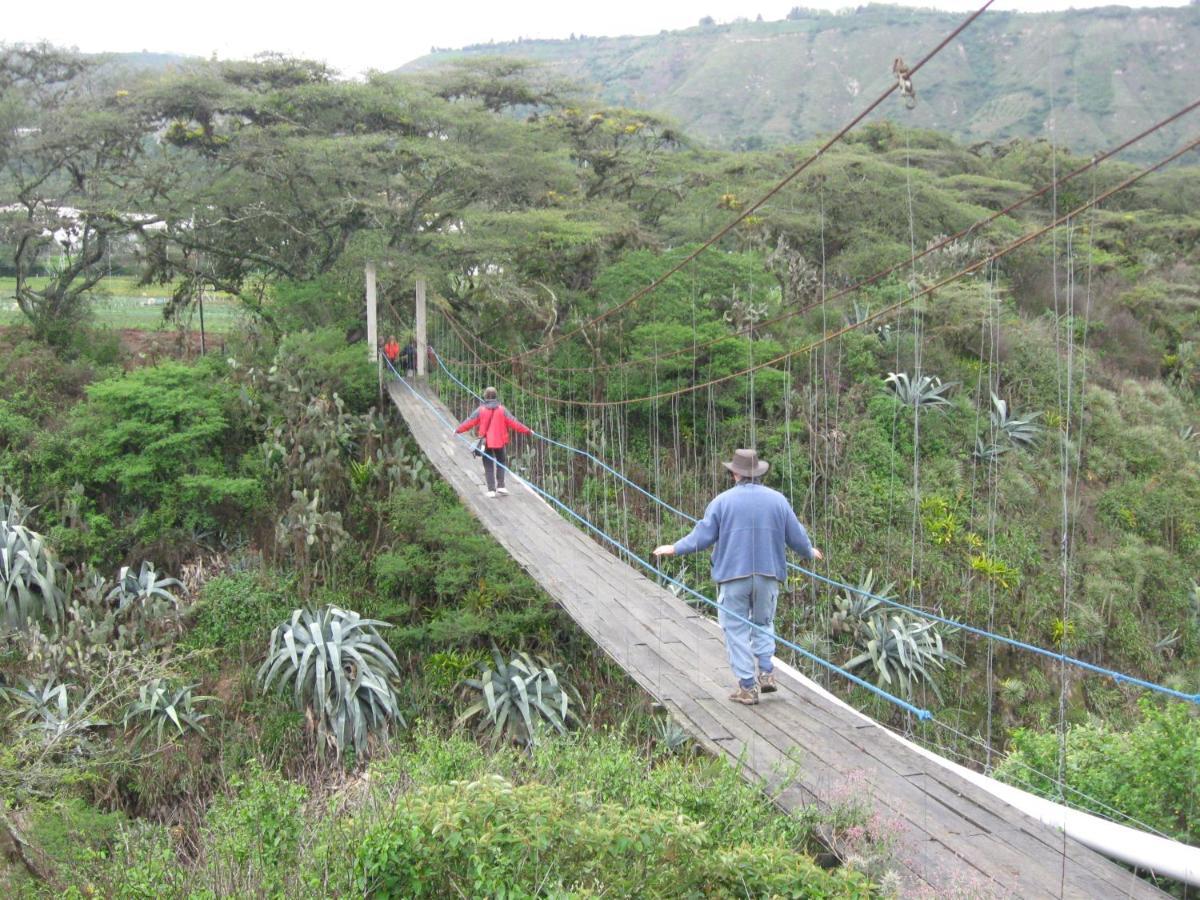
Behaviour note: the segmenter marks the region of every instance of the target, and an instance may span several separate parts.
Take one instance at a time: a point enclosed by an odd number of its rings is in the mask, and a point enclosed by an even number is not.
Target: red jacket
[[[496,449],[505,447],[510,440],[509,429],[525,434],[530,434],[531,430],[525,425],[509,415],[503,406],[498,404],[494,407],[487,406],[486,402],[476,410],[475,414],[456,429],[456,433],[463,433],[478,425],[478,435],[485,438],[485,448]]]

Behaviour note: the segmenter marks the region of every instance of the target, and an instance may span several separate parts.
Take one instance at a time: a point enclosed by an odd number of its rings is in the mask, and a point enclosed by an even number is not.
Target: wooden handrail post
[[[377,363],[379,358],[379,346],[377,318],[376,268],[374,262],[367,262],[365,268],[366,296],[367,328],[368,358],[370,362]]]
[[[427,321],[426,298],[426,283],[424,278],[418,277],[416,281],[416,296],[415,329],[416,351],[416,372],[418,377],[425,377],[427,373]]]

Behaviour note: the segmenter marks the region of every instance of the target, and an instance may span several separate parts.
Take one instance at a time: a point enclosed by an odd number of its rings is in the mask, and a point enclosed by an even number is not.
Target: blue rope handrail
[[[786,567],[816,580],[973,634],[1107,677],[1120,684],[1126,683],[1200,705],[1200,692],[1191,694],[1097,665],[1078,658],[948,618],[870,591],[832,579],[788,561]],[[608,464],[586,450],[565,444],[533,430],[533,435],[546,442],[587,458],[660,506],[693,523],[698,521],[695,517],[677,508],[631,480]],[[442,371],[456,384],[478,400],[479,396],[447,367],[439,354],[433,349],[434,357]]]
[[[717,602],[667,574],[551,494],[484,452],[485,455],[504,470],[645,568],[684,591],[715,608],[721,608]],[[726,608],[726,613],[760,631],[769,634],[779,643],[914,715],[920,720],[933,720],[933,714],[889,693],[831,662],[820,657],[792,642],[770,632],[764,627]],[[384,359],[394,376],[444,424],[452,430],[457,424],[446,419],[434,405],[395,370],[390,361]],[[456,435],[465,446],[473,446],[473,442]]]

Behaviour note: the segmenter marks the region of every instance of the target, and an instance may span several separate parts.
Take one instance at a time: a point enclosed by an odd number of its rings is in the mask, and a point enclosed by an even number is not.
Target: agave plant
[[[843,323],[849,327],[860,325],[868,320],[870,313],[870,304],[862,304],[857,300],[853,300],[851,309],[843,314]]]
[[[338,757],[350,746],[360,760],[369,753],[369,739],[374,735],[386,734],[393,723],[403,726],[404,722],[391,681],[399,676],[395,653],[380,636],[378,628],[389,627],[385,622],[360,618],[358,613],[329,605],[321,609],[296,609],[289,620],[273,629],[267,656],[257,674],[264,693],[274,687],[281,692],[290,688],[296,705],[316,726],[319,752],[329,745]]]
[[[582,702],[577,691],[572,686],[561,681],[546,660],[520,652],[506,663],[498,651],[493,650],[494,667],[481,662],[481,677],[462,682],[468,691],[478,692],[481,697],[457,718],[458,725],[479,717],[492,725],[492,743],[497,745],[503,736],[531,748],[536,744],[537,727],[542,724],[564,734],[572,722],[578,723],[578,717],[571,708],[572,701],[581,706]]]
[[[943,671],[947,662],[963,665],[963,660],[944,646],[943,639],[934,622],[897,613],[886,616],[877,614],[866,623],[860,638],[865,642],[865,650],[843,664],[850,671],[869,665],[874,668],[877,685],[898,690],[902,697],[911,698],[917,682],[923,682],[931,688],[940,703],[941,695],[934,678],[935,671]]]
[[[134,574],[129,566],[122,567],[119,571],[116,586],[106,595],[106,600],[114,605],[119,613],[125,613],[133,607],[146,608],[160,606],[163,602],[178,610],[179,599],[166,588],[171,587],[182,587],[182,583],[176,578],[158,578],[153,564],[149,561],[143,561],[137,574]]]
[[[124,715],[123,725],[127,732],[141,726],[134,739],[138,745],[151,733],[155,734],[156,746],[164,743],[164,731],[172,725],[180,737],[189,731],[204,732],[201,722],[210,716],[199,711],[199,703],[213,698],[195,695],[191,692],[197,685],[173,686],[160,677],[140,686],[138,699],[129,706]]]
[[[1009,448],[1008,446],[995,444],[985,444],[981,436],[977,436],[973,456],[978,461],[990,465],[996,464],[1000,458]]]
[[[835,609],[830,622],[832,634],[858,634],[884,599],[893,599],[894,582],[890,582],[876,589],[874,571],[869,569],[860,580],[856,588],[845,587],[835,600]]]
[[[1026,447],[1032,446],[1036,441],[1041,431],[1041,426],[1034,424],[1034,420],[1039,417],[1042,413],[1035,413],[1022,419],[1009,414],[1007,403],[992,392],[991,397],[993,405],[993,410],[990,417],[992,424],[997,430],[1002,432],[1015,444]]]
[[[12,526],[23,525],[32,510],[23,501],[15,489],[7,486],[0,479],[0,521]]]
[[[951,404],[945,394],[956,385],[953,383],[944,383],[937,376],[918,376],[914,382],[907,373],[889,373],[884,383],[894,392],[899,400],[906,406],[912,406],[918,409],[929,408],[944,408]]]
[[[67,601],[71,591],[70,577],[63,566],[56,561],[41,535],[19,524],[12,524],[5,519],[0,521],[0,596],[3,602],[0,625],[11,628],[27,629],[31,624],[45,620],[56,631],[61,627],[65,618]]]
[[[673,717],[669,715],[656,716],[652,721],[656,739],[660,746],[672,754],[682,754],[688,751],[691,745],[691,736],[683,726]]]
[[[0,688],[0,695],[14,706],[9,718],[20,719],[39,728],[48,740],[106,724],[85,717],[86,703],[72,703],[70,686],[51,676],[40,682],[27,682],[24,688]]]

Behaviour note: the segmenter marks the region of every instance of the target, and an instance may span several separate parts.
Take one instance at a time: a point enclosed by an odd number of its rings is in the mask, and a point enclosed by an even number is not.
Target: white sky
[[[393,0],[389,3],[351,0],[316,5],[299,0],[212,0],[184,5],[162,0],[61,0],[46,7],[33,3],[6,4],[0,40],[6,43],[46,41],[87,52],[147,50],[208,57],[243,58],[268,50],[322,60],[350,76],[371,69],[391,70],[428,52],[431,46],[448,47],[525,38],[567,38],[571,33],[591,35],[650,34],[693,26],[706,14],[723,23],[740,17],[780,20],[793,5],[825,9],[852,7],[868,0],[607,0],[588,4],[559,0],[458,0],[444,6],[434,0]],[[1028,12],[1107,5],[1096,2],[1063,2],[1059,0],[999,0],[993,8]],[[933,0],[905,5],[964,11],[978,7],[983,0]],[[1184,6],[1188,0],[1128,0],[1127,6]]]

